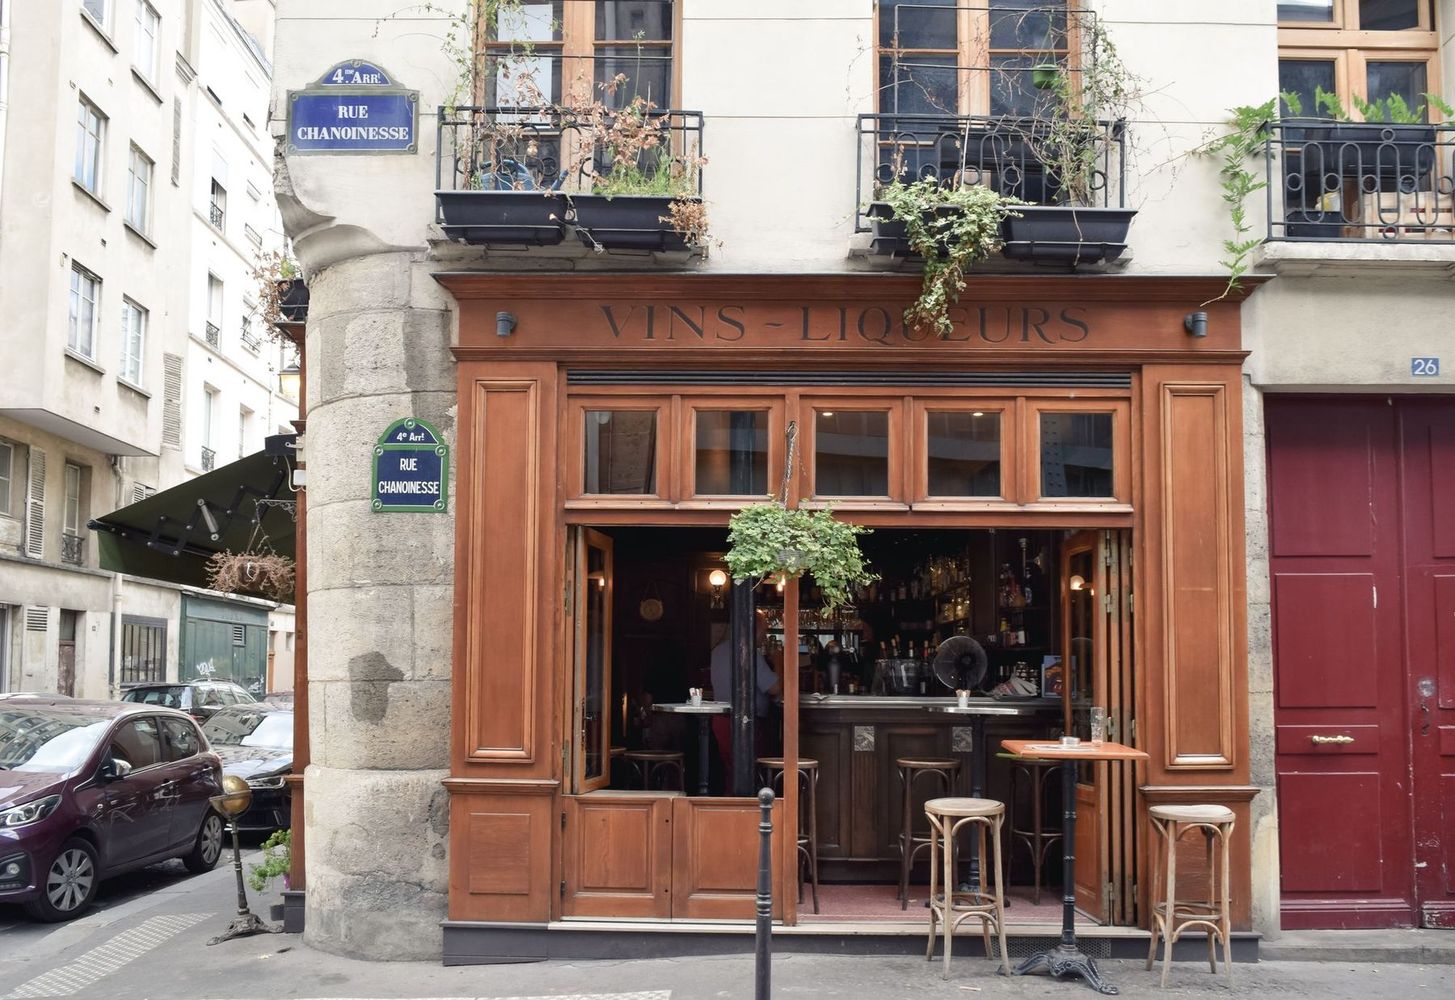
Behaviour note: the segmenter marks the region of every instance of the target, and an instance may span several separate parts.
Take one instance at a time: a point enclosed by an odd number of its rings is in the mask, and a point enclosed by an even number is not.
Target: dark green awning
[[[200,587],[207,587],[206,561],[216,552],[271,551],[292,558],[295,554],[294,495],[290,483],[297,435],[269,436],[264,450],[88,522],[97,535],[101,568],[121,573]]]

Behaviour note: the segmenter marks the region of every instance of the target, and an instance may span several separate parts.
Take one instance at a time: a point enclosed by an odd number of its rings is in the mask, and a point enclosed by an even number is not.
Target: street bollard
[[[760,817],[759,831],[760,843],[756,903],[756,930],[755,953],[756,971],[755,1000],[769,1000],[771,992],[770,979],[772,900],[771,865],[772,857],[772,808],[775,793],[766,787],[759,791]]]

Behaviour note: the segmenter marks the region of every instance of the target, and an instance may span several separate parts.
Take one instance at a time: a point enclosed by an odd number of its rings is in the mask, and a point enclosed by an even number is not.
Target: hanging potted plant
[[[206,562],[208,588],[224,593],[252,594],[283,603],[292,603],[295,597],[295,560],[271,551],[252,550],[241,552],[224,551],[215,553]]]
[[[810,573],[821,592],[825,614],[850,603],[853,589],[877,580],[877,575],[868,570],[858,543],[859,536],[870,532],[867,528],[835,518],[829,507],[814,511],[787,506],[789,480],[794,466],[796,423],[790,421],[787,431],[788,447],[783,481],[778,498],[743,508],[729,520],[729,549],[725,561],[735,582],[776,579],[789,580]]]
[[[1048,63],[1031,75],[1038,94],[1029,115],[1014,122],[1041,168],[1041,203],[1025,205],[1006,217],[1002,254],[1012,260],[1071,265],[1115,261],[1124,251],[1135,209],[1108,204],[1112,169],[1120,169],[1125,123],[1138,100],[1134,82],[1098,20],[1088,17],[1081,29],[1085,50],[1076,76]]]

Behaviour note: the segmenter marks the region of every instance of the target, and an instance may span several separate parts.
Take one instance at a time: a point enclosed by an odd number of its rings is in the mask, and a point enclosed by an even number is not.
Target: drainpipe
[[[3,183],[5,156],[5,142],[8,118],[9,75],[10,61],[10,29],[12,0],[0,0],[0,194],[3,194]]]

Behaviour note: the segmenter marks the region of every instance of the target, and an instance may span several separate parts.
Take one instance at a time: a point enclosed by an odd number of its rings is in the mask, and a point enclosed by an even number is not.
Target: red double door
[[[1281,857],[1282,925],[1286,928],[1455,926],[1455,399],[1269,397],[1265,410],[1269,460],[1270,556],[1277,776]]]

